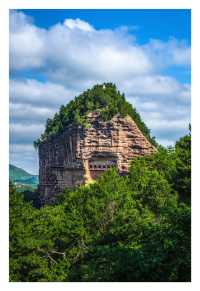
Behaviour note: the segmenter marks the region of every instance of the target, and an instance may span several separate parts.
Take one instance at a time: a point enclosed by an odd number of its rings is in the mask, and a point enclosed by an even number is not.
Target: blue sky
[[[45,10],[45,18],[44,15],[44,10],[34,10],[29,10],[20,10],[24,13],[34,18],[34,23],[38,26],[48,28],[56,23],[61,22],[61,23],[67,18],[73,18],[71,19],[79,18],[93,25],[97,29],[108,28],[113,29],[122,26],[127,26],[135,28],[134,33],[139,37],[138,41],[141,43],[147,42],[151,38],[157,38],[165,40],[168,40],[169,36],[181,39],[185,39],[190,45],[190,39],[191,33],[189,24],[191,16],[190,10],[178,10],[160,9],[152,10],[148,9],[144,10],[106,10],[99,9],[99,10],[88,9],[82,10],[77,9],[65,10]]]
[[[181,136],[186,133],[190,119],[190,56],[191,34],[190,20],[191,16],[189,10],[20,10],[10,11],[10,162],[33,173],[38,173],[38,162],[37,153],[33,148],[32,143],[43,131],[46,119],[53,116],[61,104],[65,104],[75,96],[92,85],[106,81],[111,81],[116,83],[120,90],[124,92],[128,100],[136,107],[152,133],[160,143],[166,146],[171,145]]]

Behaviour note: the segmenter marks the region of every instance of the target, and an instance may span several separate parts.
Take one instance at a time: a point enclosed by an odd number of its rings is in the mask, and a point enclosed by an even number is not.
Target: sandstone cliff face
[[[39,147],[39,190],[45,202],[52,201],[56,193],[60,192],[66,187],[74,187],[82,184],[87,183],[96,178],[107,169],[112,166],[116,166],[121,174],[126,174],[128,170],[131,161],[134,157],[152,154],[156,149],[144,136],[138,128],[134,121],[129,117],[123,118],[119,116],[113,117],[111,121],[105,122],[99,120],[98,113],[94,112],[88,115],[91,127],[87,129],[77,126],[68,127],[63,133],[43,143]]]

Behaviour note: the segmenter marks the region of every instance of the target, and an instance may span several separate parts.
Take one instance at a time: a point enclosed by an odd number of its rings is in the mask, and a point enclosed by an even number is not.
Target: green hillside
[[[156,145],[155,139],[150,136],[150,131],[142,120],[138,112],[133,108],[131,104],[126,101],[124,94],[120,93],[116,88],[115,84],[111,83],[102,83],[104,84],[94,86],[81,94],[73,100],[69,102],[66,106],[62,105],[60,108],[59,112],[54,115],[53,119],[47,119],[45,131],[44,132],[39,139],[34,142],[34,146],[37,147],[40,143],[57,134],[62,132],[64,128],[70,124],[75,124],[80,125],[87,128],[91,125],[88,122],[87,117],[88,113],[94,111],[99,111],[101,120],[107,121],[111,119],[114,115],[119,114],[123,116],[130,115],[137,125],[146,137],[152,144]]]
[[[10,164],[9,167],[9,176],[10,180],[14,181],[16,180],[23,179],[27,179],[31,177],[32,175],[27,172],[24,170],[15,166]]]
[[[9,180],[14,183],[18,184],[33,185],[37,185],[38,183],[38,177],[37,175],[33,175],[20,168],[10,164],[9,167]]]

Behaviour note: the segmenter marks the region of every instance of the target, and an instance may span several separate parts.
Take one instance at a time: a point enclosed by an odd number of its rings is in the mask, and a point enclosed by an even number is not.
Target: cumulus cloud
[[[148,99],[149,94],[150,95],[159,96],[159,98],[162,96],[170,96],[174,94],[175,95],[176,93],[176,96],[181,94],[181,96],[184,100],[184,96],[187,100],[187,95],[190,91],[190,87],[188,85],[182,84],[172,77],[160,75],[145,75],[143,76],[138,76],[128,80],[121,82],[124,90],[126,90],[127,94],[145,95]]]
[[[149,56],[159,69],[163,67],[165,68],[170,66],[173,65],[180,66],[184,66],[188,67],[190,65],[191,61],[191,50],[189,46],[183,41],[179,41],[173,38],[171,38],[166,42],[156,39],[151,39],[148,43],[144,45],[144,48],[148,56]]]
[[[20,70],[28,68],[39,68],[44,65],[45,61],[45,44],[44,40],[45,36],[45,30],[35,27],[32,23],[29,18],[22,13],[15,12],[11,12],[10,17],[10,67],[14,70]]]
[[[120,86],[124,92],[125,90],[128,101],[136,107],[145,122],[151,130],[152,135],[156,137],[160,143],[166,146],[174,144],[174,141],[187,132],[190,121],[190,85],[181,83],[172,77],[159,75],[150,75],[146,76],[138,77],[123,82]]]
[[[26,161],[22,162],[25,169],[31,169],[31,165],[36,170],[37,155],[32,146],[32,142],[41,134],[44,129],[46,119],[53,116],[60,106],[67,103],[81,92],[97,83],[110,81],[115,82],[119,89],[124,92],[129,102],[135,106],[148,126],[152,130],[152,134],[164,145],[170,145],[187,131],[188,124],[190,120],[190,84],[186,84],[165,73],[166,68],[178,68],[186,71],[190,70],[190,48],[185,42],[171,38],[166,42],[154,39],[141,46],[131,31],[125,27],[113,29],[97,29],[82,19],[65,19],[63,23],[58,23],[46,29],[36,26],[33,19],[20,12],[12,11],[10,15],[10,69],[11,73],[10,88],[10,122],[11,160],[15,163],[21,159],[24,151],[26,155]],[[37,72],[44,76],[45,81],[37,80]],[[34,73],[32,79],[26,76],[26,72]],[[22,72],[26,77],[16,77]]]
[[[132,38],[127,34],[126,30],[95,30],[92,26],[85,22],[78,19],[74,20],[70,19],[66,19],[63,24],[57,24],[47,29],[43,29],[36,27],[33,23],[17,12],[13,12],[10,17],[11,19],[10,42],[10,50],[11,70],[19,70],[27,68],[37,68],[45,70],[49,77],[58,81],[64,79],[65,83],[71,85],[72,81],[78,80],[82,78],[92,76],[96,79],[104,79],[113,78],[118,79],[125,78],[131,74],[139,74],[148,72],[153,69],[153,65],[149,57],[145,53],[143,48],[134,43]],[[15,22],[19,23],[15,28]]]
[[[26,68],[32,68],[44,70],[52,80],[60,81],[71,86],[78,80],[91,78],[101,80],[111,79],[114,81],[125,79],[131,75],[145,74],[156,70],[160,67],[174,65],[182,65],[187,66],[190,62],[190,48],[183,42],[174,39],[164,42],[157,40],[150,40],[150,42],[142,46],[137,44],[134,37],[126,29],[106,30],[93,28],[89,23],[79,19],[66,19],[63,24],[59,23],[47,29],[42,29],[34,25],[24,14],[16,12],[12,12],[10,18],[11,27],[10,32],[10,40],[11,70],[20,70]]]
[[[41,106],[56,107],[64,103],[68,103],[74,96],[75,91],[68,89],[61,85],[50,82],[43,82],[33,79],[28,79],[18,80],[10,79],[10,98],[12,102],[17,103],[22,103],[36,105]]]
[[[64,21],[64,25],[69,28],[72,29],[79,29],[85,31],[94,31],[94,28],[87,22],[83,21],[78,18],[76,19],[67,19]]]
[[[11,78],[10,83],[10,142],[18,145],[22,144],[28,145],[33,148],[33,141],[39,137],[44,130],[46,119],[52,117],[62,104],[67,104],[70,100],[74,98],[75,93],[71,90],[66,89],[66,88],[59,84],[55,84],[50,82],[41,82],[37,80],[32,79],[18,80],[12,80]],[[32,155],[37,153],[35,151],[31,151]]]
[[[34,106],[29,104],[21,103],[10,103],[10,114],[12,121],[12,122],[17,123],[30,124],[34,123],[36,124],[41,123],[45,123],[45,122],[47,118],[51,118],[54,114],[55,113],[55,109],[51,108],[38,106]]]
[[[38,138],[42,131],[43,132],[45,127],[43,123],[41,124],[31,124],[15,123],[11,123],[10,126],[10,142],[13,143],[19,143],[30,144],[32,145],[34,140]]]

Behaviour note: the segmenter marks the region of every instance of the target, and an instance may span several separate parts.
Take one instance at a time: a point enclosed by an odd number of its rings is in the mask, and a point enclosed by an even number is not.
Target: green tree
[[[129,175],[125,176],[120,176],[115,168],[110,169],[97,179],[94,183],[71,190],[67,189],[57,196],[56,204],[39,208],[35,208],[21,193],[17,193],[14,187],[10,186],[10,281],[136,281],[179,282],[191,280],[191,212],[188,200],[191,194],[190,182],[191,158],[191,152],[190,148],[191,136],[185,136],[178,141],[175,148],[166,149],[159,147],[157,152],[150,156],[141,157],[134,159],[130,168]]]
[[[136,123],[145,136],[156,146],[157,146],[156,140],[150,136],[150,131],[142,120],[139,114],[133,106],[125,100],[125,96],[118,91],[114,83],[104,83],[100,85],[98,84],[89,89],[73,99],[66,106],[62,105],[60,108],[59,112],[54,115],[53,119],[47,119],[46,126],[45,130],[41,137],[34,142],[34,146],[37,147],[40,143],[57,134],[57,133],[61,133],[64,127],[74,123],[75,124],[81,125],[84,127],[88,127],[87,116],[89,112],[95,111],[99,111],[101,119],[105,121],[111,120],[114,115],[119,114],[123,116],[130,115]]]
[[[175,148],[176,154],[176,174],[174,180],[174,186],[176,190],[180,193],[180,197],[182,201],[187,201],[185,202],[190,203],[191,199],[191,135],[186,135],[176,142]]]
[[[9,252],[10,258],[9,262],[10,266],[10,281],[62,281],[63,277],[67,278],[67,269],[69,264],[66,260],[63,260],[63,255],[61,252],[57,252],[56,243],[57,235],[62,224],[62,213],[59,206],[50,208],[46,207],[39,209],[34,208],[30,203],[24,201],[21,193],[16,192],[15,188],[11,185],[10,188],[10,241]],[[63,275],[64,269],[66,271],[65,275]]]

